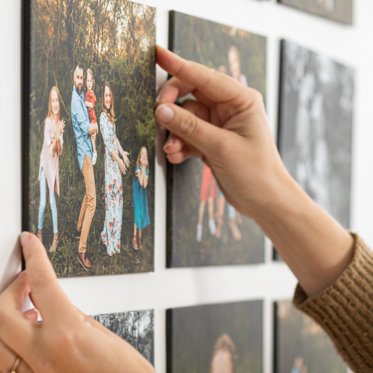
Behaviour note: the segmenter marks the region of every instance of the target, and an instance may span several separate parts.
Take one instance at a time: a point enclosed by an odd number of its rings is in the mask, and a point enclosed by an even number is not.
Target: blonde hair
[[[235,365],[236,353],[236,348],[234,343],[230,336],[227,334],[222,334],[216,341],[213,348],[212,357],[211,361],[212,361],[214,357],[219,351],[223,351],[228,352],[230,356],[233,369],[234,369]]]
[[[60,109],[61,111],[60,104],[61,106],[60,98],[60,94],[59,90],[57,86],[53,86],[50,91],[49,95],[48,106],[48,111],[47,118],[52,118],[52,120],[54,116],[52,108],[52,102],[51,104],[52,98],[52,93],[53,91],[56,92],[58,98],[59,104],[59,110],[57,118],[57,122],[59,122],[60,118]]]
[[[136,162],[137,167],[138,166],[141,165],[141,153],[144,148],[146,152],[147,162],[146,167],[149,167],[149,163],[148,156],[147,148],[144,146],[143,145],[140,149]]]
[[[111,121],[113,123],[115,122],[115,118],[114,101],[114,95],[111,87],[110,82],[106,81],[104,84],[102,98],[102,104],[103,110],[106,114],[110,122]],[[106,108],[105,103],[105,88],[108,87],[111,95],[111,105],[109,109]]]
[[[87,78],[88,78],[88,74],[91,75],[93,84],[93,88],[95,85],[95,77],[92,69],[91,68],[87,68],[86,73]]]

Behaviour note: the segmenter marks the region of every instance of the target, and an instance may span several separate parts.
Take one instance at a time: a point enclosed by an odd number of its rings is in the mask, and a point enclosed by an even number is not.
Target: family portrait
[[[258,263],[263,261],[264,235],[255,223],[242,215],[231,205],[226,200],[215,179],[211,169],[199,160],[191,159],[181,165],[171,166],[168,171],[168,234],[168,266],[173,267],[238,264]],[[181,56],[204,64],[232,77],[244,85],[250,85],[261,91],[265,97],[266,87],[266,39],[261,36],[209,21],[176,12],[170,12],[170,49]]]
[[[93,318],[99,322],[104,326],[132,345],[137,350],[150,362],[154,365],[154,312],[151,310],[146,310],[142,311],[132,311],[120,313],[94,315]]]
[[[354,0],[277,0],[281,3],[298,9],[315,15],[330,19],[334,21],[346,24],[352,24],[353,20],[353,12]]]
[[[263,301],[256,301],[205,305],[171,309],[167,311],[167,372],[206,373],[232,373],[263,372]]]
[[[342,373],[347,373],[347,367],[337,353],[333,345],[319,325],[310,318],[295,308],[291,301],[284,300],[275,303],[274,326],[275,324],[274,355],[274,373],[314,373],[319,372]]]
[[[347,228],[350,226],[350,213],[352,158],[354,85],[354,70],[348,67],[291,42],[283,41],[281,53],[281,68],[280,103],[278,142],[280,152],[286,166],[292,175],[307,193],[322,207]]]
[[[153,117],[153,106],[155,95],[155,9],[125,0],[33,0],[28,4],[30,37],[24,44],[29,58],[24,67],[28,90],[24,93],[28,109],[25,114],[24,199],[24,228],[33,231],[45,245],[53,265],[59,277],[147,272],[153,269],[154,227],[154,167],[155,125]]]

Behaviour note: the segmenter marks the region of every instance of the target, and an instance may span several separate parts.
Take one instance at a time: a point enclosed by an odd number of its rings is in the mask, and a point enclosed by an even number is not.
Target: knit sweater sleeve
[[[315,320],[326,332],[334,343],[338,352],[349,366],[355,373],[364,372],[373,372],[373,253],[359,237],[353,234],[354,240],[354,255],[350,264],[334,283],[315,296],[309,298],[298,283],[295,292],[293,302],[295,306]]]

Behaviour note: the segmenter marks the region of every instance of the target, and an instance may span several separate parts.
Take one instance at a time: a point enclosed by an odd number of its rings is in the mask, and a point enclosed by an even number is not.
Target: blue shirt
[[[90,122],[87,108],[85,104],[84,94],[83,92],[80,96],[74,86],[72,93],[71,105],[72,123],[73,128],[76,139],[77,145],[78,162],[79,164],[80,170],[82,170],[85,155],[92,159],[93,151],[89,132],[90,126]]]

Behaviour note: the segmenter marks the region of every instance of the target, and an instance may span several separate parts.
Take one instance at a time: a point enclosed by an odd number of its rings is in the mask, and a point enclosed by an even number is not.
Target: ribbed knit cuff
[[[296,288],[293,301],[295,306],[315,320],[321,326],[334,342],[337,350],[352,370],[357,373],[373,372],[373,253],[357,235],[353,234],[354,242],[354,255],[350,264],[334,283],[315,296],[309,298],[299,284]]]

